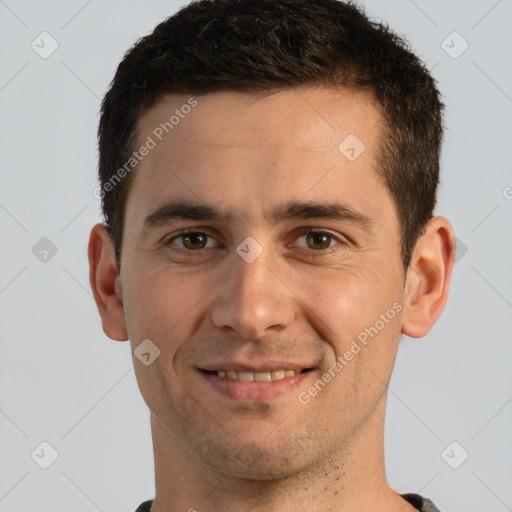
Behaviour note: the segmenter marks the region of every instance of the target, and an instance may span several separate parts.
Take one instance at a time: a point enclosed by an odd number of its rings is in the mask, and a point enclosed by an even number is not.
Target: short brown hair
[[[407,269],[417,239],[424,231],[426,222],[433,216],[438,187],[440,151],[443,133],[442,122],[443,105],[434,79],[406,42],[395,34],[383,23],[370,20],[361,8],[352,3],[333,0],[196,0],[158,25],[152,33],[140,39],[125,55],[103,101],[99,129],[99,173],[102,189],[102,207],[115,247],[118,267],[120,262],[125,206],[132,174],[128,174],[114,186],[104,187],[129,158],[134,149],[138,117],[156,100],[167,94],[178,93],[197,95],[219,91],[236,91],[259,94],[305,85],[319,85],[356,88],[368,91],[380,106],[383,122],[378,171],[394,202],[400,223],[402,262]]]

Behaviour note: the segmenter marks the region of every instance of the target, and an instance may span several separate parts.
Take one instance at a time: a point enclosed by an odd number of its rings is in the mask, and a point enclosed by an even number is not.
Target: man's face
[[[263,479],[294,474],[330,457],[365,429],[381,427],[386,388],[395,358],[401,330],[401,304],[404,299],[404,279],[400,250],[399,225],[391,197],[375,171],[381,126],[378,111],[366,95],[345,90],[335,91],[322,88],[305,88],[280,92],[261,98],[231,91],[196,97],[197,105],[166,133],[159,142],[154,131],[189,100],[188,96],[171,95],[151,108],[140,118],[137,149],[151,137],[156,144],[136,168],[127,201],[120,278],[125,318],[133,349],[148,338],[162,353],[147,367],[134,357],[137,378],[144,400],[173,440],[197,461],[226,474]],[[173,205],[184,202],[218,211],[219,216],[205,215],[199,219],[177,217]],[[328,205],[339,205],[337,217]],[[309,391],[320,378],[325,384]],[[293,376],[281,370],[299,370]]]

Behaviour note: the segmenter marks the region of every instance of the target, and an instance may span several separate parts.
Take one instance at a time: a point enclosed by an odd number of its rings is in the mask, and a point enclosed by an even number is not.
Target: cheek
[[[133,277],[126,288],[127,301],[125,305],[125,311],[129,334],[132,342],[136,342],[136,338],[148,338],[167,348],[173,345],[172,340],[182,340],[187,338],[180,334],[194,317],[194,311],[199,305],[209,287],[201,280],[200,275],[180,274],[167,268],[157,268],[147,272],[132,273]]]
[[[365,415],[369,415],[386,391],[396,356],[400,335],[401,303],[398,288],[390,288],[390,283],[384,284],[381,279],[371,279],[365,280],[338,276],[335,280],[333,276],[328,281],[329,287],[316,286],[310,297],[310,305],[314,314],[311,319],[329,345],[328,367],[323,375],[330,373],[333,377],[324,398],[329,405],[331,413],[358,418]],[[353,424],[347,420],[347,429]]]
[[[329,341],[336,356],[342,355],[351,348],[353,342],[357,342],[361,349],[357,356],[358,359],[380,359],[383,363],[394,357],[395,347],[400,336],[401,327],[401,289],[397,284],[397,280],[391,273],[381,272],[348,272],[344,270],[337,270],[317,279],[309,280],[312,284],[303,300],[310,311],[310,322],[316,324],[325,339]],[[356,346],[353,350],[358,351]]]
[[[123,287],[126,321],[131,344],[133,361],[140,390],[147,405],[152,411],[163,414],[167,409],[180,400],[179,371],[177,363],[180,350],[192,334],[202,298],[209,287],[201,285],[199,276],[181,275],[164,268],[157,268],[147,272],[131,272],[129,282]],[[160,351],[152,363],[147,366],[137,359],[135,351],[141,342],[147,339],[151,340]]]
[[[360,327],[372,314],[373,303],[366,282],[355,274],[344,269],[330,271],[313,279],[308,279],[309,283],[307,290],[303,289],[302,297],[304,302],[315,316],[321,321],[332,335],[340,336],[342,340],[356,333]]]

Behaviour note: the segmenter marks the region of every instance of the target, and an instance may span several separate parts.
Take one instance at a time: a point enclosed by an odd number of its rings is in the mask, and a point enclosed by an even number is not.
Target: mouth
[[[273,370],[251,371],[216,370],[210,370],[200,369],[200,371],[224,379],[243,382],[268,382],[281,380],[287,378],[293,377],[298,374],[309,372],[313,368],[304,368],[302,369],[285,369]]]
[[[309,367],[303,368],[295,368],[275,366],[271,369],[262,367],[255,368],[243,367],[243,368],[231,366],[231,368],[219,369],[223,367],[212,369],[204,369],[198,368],[199,373],[207,384],[209,390],[235,401],[241,402],[260,403],[269,401],[288,394],[292,391],[298,392],[299,386],[314,373],[314,368]]]

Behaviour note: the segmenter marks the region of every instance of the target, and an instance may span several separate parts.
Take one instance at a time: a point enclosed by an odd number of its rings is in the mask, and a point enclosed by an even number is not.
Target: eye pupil
[[[206,244],[206,236],[201,233],[192,233],[183,236],[183,241],[185,246],[189,249],[203,249]],[[198,244],[201,247],[197,247]]]
[[[328,247],[330,242],[330,235],[323,233],[313,232],[308,234],[308,244],[314,248],[318,248],[323,249]]]

